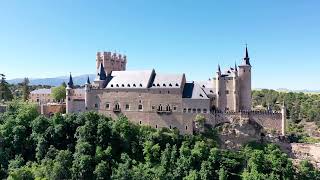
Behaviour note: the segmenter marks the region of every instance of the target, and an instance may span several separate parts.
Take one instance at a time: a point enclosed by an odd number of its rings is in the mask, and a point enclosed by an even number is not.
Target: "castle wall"
[[[42,115],[47,116],[51,116],[56,113],[65,113],[66,111],[66,105],[64,104],[44,104],[39,106],[38,105],[38,110]]]
[[[129,120],[139,124],[148,125],[155,128],[160,128],[165,127],[170,129],[177,128],[184,134],[186,133],[191,134],[193,133],[193,123],[195,116],[199,113],[205,114],[205,115],[210,113],[210,99],[182,99],[182,89],[164,89],[158,88],[154,89],[150,88],[150,89],[92,89],[88,92],[88,98],[87,102],[88,110],[93,110],[111,117],[115,119],[118,115],[123,114],[128,117]],[[165,110],[167,105],[170,105],[171,112],[167,113],[166,112],[160,113],[158,111],[159,105],[162,105],[162,109]],[[115,105],[119,105],[120,111],[118,112],[114,112]],[[142,105],[142,110],[139,109],[139,105]],[[125,107],[129,104],[129,108]]]
[[[262,126],[266,131],[271,132],[275,131],[276,133],[281,134],[282,128],[282,114],[280,113],[251,113],[249,116],[251,120],[253,120]]]
[[[234,81],[233,78],[229,78],[225,81],[226,83],[226,103],[227,101],[226,106],[226,110],[233,111],[234,111],[234,105],[235,107],[234,102],[235,104],[234,99],[234,95],[235,89],[233,81]]]

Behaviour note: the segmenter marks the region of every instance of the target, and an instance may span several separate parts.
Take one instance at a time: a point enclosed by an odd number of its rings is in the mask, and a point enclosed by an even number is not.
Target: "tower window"
[[[139,122],[140,126],[142,123],[140,120]]]
[[[141,111],[143,110],[143,105],[141,104],[138,105],[138,110]]]
[[[128,104],[126,104],[125,109],[128,110],[130,109],[130,105]]]
[[[171,109],[170,105],[167,105],[166,107],[166,111],[171,111]]]
[[[161,103],[158,107],[158,111],[162,111],[162,106]]]
[[[158,128],[157,124],[155,127]]]
[[[110,108],[110,104],[108,102],[106,105],[106,109],[109,109]]]
[[[186,131],[188,128],[186,125],[185,127]]]
[[[175,107],[174,105],[173,110],[176,111],[177,109],[176,105]]]

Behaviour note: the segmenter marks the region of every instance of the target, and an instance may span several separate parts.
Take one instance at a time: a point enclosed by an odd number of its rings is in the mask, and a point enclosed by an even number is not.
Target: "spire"
[[[90,85],[88,84],[92,84],[90,82],[89,75],[86,82],[86,84]]]
[[[235,66],[234,67],[235,71],[238,71],[236,62],[235,61]]]
[[[250,58],[249,58],[247,44],[246,45],[245,53],[244,62],[243,60],[244,65],[248,65],[251,66],[250,62]]]
[[[246,51],[245,58],[249,58],[247,46],[247,43],[246,45]]]
[[[74,86],[73,79],[71,73],[70,73],[68,85],[68,87],[73,88]]]
[[[99,80],[106,80],[106,72],[105,72],[103,64],[101,62],[100,66],[99,73],[98,72]]]

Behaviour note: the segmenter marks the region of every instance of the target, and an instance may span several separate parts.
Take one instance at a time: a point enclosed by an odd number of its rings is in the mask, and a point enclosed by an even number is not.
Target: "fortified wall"
[[[283,124],[285,120],[283,119],[283,115],[281,112],[259,111],[247,111],[245,112],[224,112],[226,113],[218,112],[214,112],[206,114],[202,114],[206,119],[206,124],[208,124],[214,127],[216,127],[225,123],[232,123],[236,120],[241,119],[239,120],[244,119],[257,123],[260,127],[261,126],[264,132],[274,133],[277,134],[281,135],[283,130]],[[194,121],[197,115],[197,113],[192,113],[194,114],[188,114],[188,116],[184,116],[184,121],[190,122]]]
[[[38,112],[43,115],[49,117],[55,114],[56,113],[62,113],[62,114],[66,112],[66,105],[64,104],[43,104],[39,106],[38,107]]]

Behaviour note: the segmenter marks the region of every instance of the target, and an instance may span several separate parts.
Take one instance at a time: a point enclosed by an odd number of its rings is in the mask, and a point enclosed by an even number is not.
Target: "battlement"
[[[101,64],[102,63],[107,74],[111,74],[112,71],[125,71],[126,69],[127,59],[126,55],[119,54],[110,52],[106,52],[104,51],[102,52],[97,52],[96,57],[96,65],[97,73],[99,73],[99,68]]]
[[[96,59],[97,61],[110,60],[125,62],[127,61],[127,59],[126,55],[122,55],[122,54],[103,51],[104,52],[97,52],[96,57]]]
[[[226,112],[218,111],[213,111],[213,114],[219,114],[234,115],[279,115],[283,114],[279,111],[237,111],[239,112],[231,111],[224,111]]]

